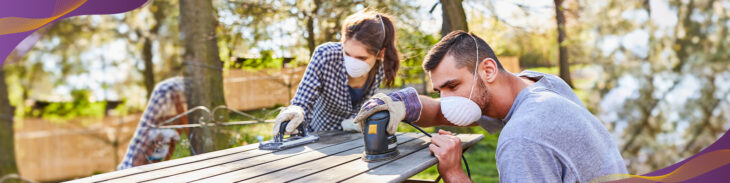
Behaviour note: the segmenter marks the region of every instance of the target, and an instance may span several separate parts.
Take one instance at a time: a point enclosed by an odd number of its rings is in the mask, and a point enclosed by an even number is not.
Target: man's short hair
[[[476,49],[474,39],[476,39],[479,49],[479,61],[489,58],[495,60],[499,69],[503,71],[505,70],[497,58],[494,52],[486,42],[472,33],[468,33],[460,30],[453,31],[441,39],[429,52],[425,58],[423,65],[424,70],[429,71],[429,72],[436,68],[443,59],[448,55],[455,57],[457,68],[467,67],[473,74],[476,58]],[[473,40],[471,36],[474,36]]]

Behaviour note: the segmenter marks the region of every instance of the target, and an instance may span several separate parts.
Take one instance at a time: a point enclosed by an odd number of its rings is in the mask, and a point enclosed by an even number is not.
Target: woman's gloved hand
[[[360,125],[361,129],[364,129],[365,121],[368,117],[377,112],[387,110],[390,114],[390,119],[388,123],[387,132],[392,135],[397,131],[398,126],[401,121],[408,122],[416,122],[420,117],[422,106],[417,92],[413,87],[408,87],[387,95],[380,93],[376,94],[364,103],[354,120],[354,123]]]
[[[304,112],[303,108],[300,107],[295,105],[291,105],[279,113],[276,118],[273,130],[273,136],[276,136],[278,134],[281,123],[285,121],[289,121],[289,122],[286,127],[284,136],[285,135],[292,134],[301,123],[304,119]]]

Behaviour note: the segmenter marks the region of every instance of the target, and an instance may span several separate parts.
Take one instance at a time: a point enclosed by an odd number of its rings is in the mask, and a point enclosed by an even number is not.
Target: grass
[[[496,167],[495,152],[497,144],[498,133],[490,134],[485,130],[480,127],[472,127],[468,128],[460,127],[441,127],[437,128],[432,127],[423,129],[429,132],[434,132],[438,129],[442,129],[458,133],[484,134],[484,138],[465,152],[464,154],[469,166],[472,175],[471,179],[475,182],[499,182],[499,175]],[[435,165],[412,177],[412,179],[416,179],[435,180],[439,175],[437,169],[437,165]],[[405,124],[401,124],[399,127],[399,131],[404,132],[417,132],[417,130]],[[463,167],[465,172],[467,170]]]

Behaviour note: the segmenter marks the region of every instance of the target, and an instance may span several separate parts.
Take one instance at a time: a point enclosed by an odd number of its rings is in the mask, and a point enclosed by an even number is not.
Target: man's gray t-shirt
[[[517,75],[529,78],[537,82],[520,91],[504,121],[506,123],[500,134],[496,152],[496,160],[501,182],[587,182],[598,177],[611,174],[627,173],[625,164],[616,146],[607,130],[596,117],[589,112],[572,90],[563,80],[555,76],[531,71],[525,71]]]

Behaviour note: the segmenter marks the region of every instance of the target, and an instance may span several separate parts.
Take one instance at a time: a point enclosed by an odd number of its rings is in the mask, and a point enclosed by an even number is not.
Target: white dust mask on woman
[[[352,77],[359,77],[369,72],[372,66],[365,62],[349,56],[344,56],[344,63],[347,73]]]
[[[348,74],[352,77],[358,77],[362,76],[370,71],[370,70],[373,66],[364,61],[348,56],[343,53],[344,59],[344,65]],[[383,20],[381,15],[377,15],[380,20],[380,23],[383,31],[383,35],[387,34],[386,33]],[[376,58],[379,55],[380,49],[375,54]],[[385,37],[384,35],[383,41],[385,41]]]
[[[480,119],[482,115],[481,112],[481,108],[474,102],[471,99],[475,83],[476,83],[477,71],[479,61],[478,48],[478,44],[475,38],[470,35],[474,41],[476,46],[476,56],[477,60],[476,60],[474,73],[473,82],[469,96],[469,98],[458,96],[453,96],[445,97],[440,99],[441,110],[447,120],[453,124],[460,126],[466,126]]]

